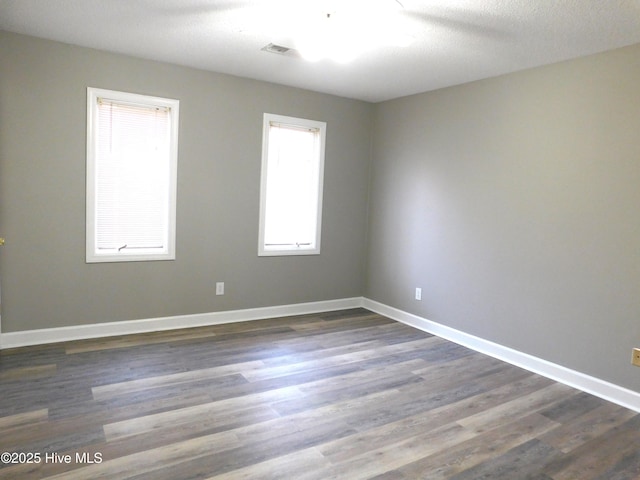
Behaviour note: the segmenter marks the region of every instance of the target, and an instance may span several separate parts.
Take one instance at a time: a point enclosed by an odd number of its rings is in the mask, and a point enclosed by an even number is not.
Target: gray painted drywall
[[[640,45],[569,62],[373,105],[296,89],[116,55],[0,32],[0,234],[8,239],[0,254],[3,332],[286,304],[361,295],[586,373],[640,391],[640,370],[629,365],[630,347],[640,345],[640,217],[637,212],[640,205]],[[177,260],[172,262],[84,264],[85,155],[85,90],[88,85],[181,99]],[[261,122],[263,111],[328,121],[322,251],[319,257],[257,258],[258,198]],[[226,296],[214,296],[215,281],[226,281]],[[415,286],[424,289],[422,302],[413,300]]]
[[[366,220],[372,105],[343,98],[66,45],[0,31],[0,230],[7,241],[0,253],[0,280],[2,284],[2,331],[6,332],[279,305],[361,296],[364,288]],[[85,264],[85,186],[86,88],[90,86],[180,99],[180,119],[177,221],[177,257],[176,261],[99,264]],[[292,257],[257,257],[262,114],[267,112],[327,121],[322,247],[320,256]],[[215,296],[215,281],[225,281],[225,296]]]
[[[630,365],[631,348],[640,344],[640,44],[586,58],[378,104],[374,124],[367,290],[369,298],[640,392],[640,369]],[[422,287],[422,301],[414,300],[414,287]]]

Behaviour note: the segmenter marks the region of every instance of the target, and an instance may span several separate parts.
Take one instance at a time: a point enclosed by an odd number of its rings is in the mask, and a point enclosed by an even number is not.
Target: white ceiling
[[[268,0],[0,0],[0,29],[120,53],[375,102],[458,84],[612,49],[640,42],[640,0]],[[295,56],[270,53],[261,50],[268,42],[295,48],[295,33],[309,15],[324,15],[346,4],[358,8],[358,23],[374,21],[366,14],[376,2],[388,2],[394,10],[387,18],[401,23],[401,28],[415,40],[409,47],[383,47],[367,51],[345,65],[328,59],[313,63]]]

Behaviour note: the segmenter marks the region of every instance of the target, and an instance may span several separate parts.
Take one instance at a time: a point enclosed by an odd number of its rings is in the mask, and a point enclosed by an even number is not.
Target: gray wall
[[[597,377],[640,391],[640,370],[630,365],[631,348],[640,344],[640,44],[599,55],[379,104],[376,111],[374,131],[367,288],[369,298]],[[423,301],[413,300],[415,286],[423,289]]]
[[[640,344],[640,45],[479,82],[373,105],[305,91],[101,52],[0,32],[0,234],[8,239],[0,254],[0,281],[2,285],[2,328],[4,332],[277,305],[361,295],[640,392],[640,371],[629,364],[631,346]],[[85,265],[85,125],[87,85],[181,99],[177,261]],[[322,255],[310,257],[257,257],[257,242],[262,112],[325,120],[328,124]],[[227,295],[215,297],[215,281],[226,281]],[[423,301],[413,300],[415,286],[423,288]]]
[[[311,92],[70,46],[0,31],[0,232],[8,241],[0,252],[0,279],[2,286],[2,332],[239,309],[361,296],[364,290],[364,275],[367,198],[372,105],[365,103]],[[86,90],[89,86],[175,98],[181,100],[177,222],[177,260],[168,262],[85,264],[85,178]],[[318,257],[257,257],[262,116],[264,112],[303,117],[327,122],[322,252]],[[226,296],[215,296],[215,281],[226,281]]]

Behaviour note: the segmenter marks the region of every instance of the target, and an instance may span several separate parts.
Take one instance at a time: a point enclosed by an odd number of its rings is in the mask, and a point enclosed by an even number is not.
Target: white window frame
[[[96,88],[87,87],[87,158],[86,181],[86,263],[173,260],[175,259],[176,229],[177,166],[179,113],[179,100]],[[97,189],[96,162],[97,158],[98,104],[99,99],[106,99],[119,103],[169,109],[170,113],[170,156],[169,160],[168,203],[166,213],[166,236],[163,246],[156,248],[134,249],[111,249],[107,251],[100,251],[97,247],[97,204],[96,199]]]
[[[320,255],[323,194],[326,128],[325,122],[280,115],[265,113],[263,119],[262,165],[261,170],[259,235],[258,256],[313,255]],[[316,168],[317,176],[317,202],[315,228],[315,238],[310,242],[304,244],[290,243],[283,245],[269,245],[265,244],[267,204],[267,175],[269,164],[269,140],[271,124],[278,124],[285,127],[302,128],[316,131],[318,135],[316,146],[317,164]]]

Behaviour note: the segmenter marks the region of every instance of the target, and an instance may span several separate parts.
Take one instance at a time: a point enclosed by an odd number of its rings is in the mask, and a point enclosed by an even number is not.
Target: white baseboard
[[[640,393],[625,388],[542,359],[426,319],[363,297],[352,297],[343,299],[257,308],[137,320],[4,333],[0,334],[0,349],[103,337],[239,322],[363,307],[392,319],[525,369],[586,392],[640,413]]]
[[[0,334],[0,349],[11,348],[76,340],[114,336],[204,326],[307,314],[361,307],[363,303],[363,297],[355,297],[334,300],[256,308],[177,316],[73,326],[4,333]]]
[[[630,409],[640,413],[640,393],[625,388],[542,359],[466,333],[383,304],[365,298],[362,306],[370,310],[395,320],[469,348],[473,350],[493,357],[580,390]]]

